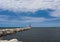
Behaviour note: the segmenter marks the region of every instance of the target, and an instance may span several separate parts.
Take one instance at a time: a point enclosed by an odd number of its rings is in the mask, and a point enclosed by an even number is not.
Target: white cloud
[[[60,0],[0,0],[0,9],[2,9],[12,11],[16,12],[17,11],[35,11],[39,9],[44,9],[48,8],[55,9],[57,8],[55,7],[60,5]]]
[[[59,10],[57,6],[57,10],[49,15],[55,17],[59,18],[60,16],[60,8]]]
[[[51,16],[59,18],[60,16],[60,12],[58,11],[57,11],[52,14],[51,15]]]
[[[8,24],[6,23],[24,23],[35,22],[44,22],[46,19],[42,17],[41,18],[31,17],[21,17],[21,20],[17,19],[13,19],[11,20],[10,21],[9,16],[5,15],[0,15],[0,22]]]
[[[13,19],[11,20],[10,21],[9,16],[5,15],[0,15],[0,22],[3,23],[7,23],[5,24],[10,23],[15,23],[13,24],[18,23],[23,23],[36,22],[42,22],[55,20],[59,20],[60,18],[53,18],[49,19],[42,17],[21,17],[22,20],[17,19]]]
[[[23,17],[21,18],[26,20],[22,21],[19,21],[23,23],[26,22],[24,23],[33,22],[43,22],[48,21],[59,20],[60,18],[52,18],[48,19],[43,17],[38,18],[40,17]]]
[[[55,0],[54,7],[55,5],[55,11],[50,14],[50,16],[56,17],[58,19],[60,16],[60,0]]]
[[[7,18],[8,20],[8,16],[6,15],[0,15],[0,21],[8,21]]]
[[[10,20],[9,16],[10,17],[11,16],[5,15],[0,15],[0,21],[5,22],[20,22],[16,19]]]
[[[24,17],[24,19],[27,19],[23,22],[44,22],[46,19],[42,17],[38,18],[34,17]],[[22,17],[22,19],[23,19],[23,18]]]

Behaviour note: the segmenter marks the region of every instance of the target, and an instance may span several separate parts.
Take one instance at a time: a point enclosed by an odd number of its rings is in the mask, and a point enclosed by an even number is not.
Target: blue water
[[[60,28],[32,28],[32,29],[27,31],[21,32],[19,32],[15,34],[4,36],[4,38],[9,40],[10,39],[17,38],[15,39],[22,40],[24,42],[60,42]]]

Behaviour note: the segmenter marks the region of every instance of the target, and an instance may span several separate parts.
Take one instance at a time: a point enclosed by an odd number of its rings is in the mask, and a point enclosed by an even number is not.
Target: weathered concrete
[[[12,39],[10,40],[0,40],[0,42],[21,42],[23,41],[19,41],[16,39]]]
[[[0,29],[0,36],[2,36],[12,34],[14,33],[23,31],[31,29],[32,28],[28,27],[26,28],[19,28],[7,29]]]
[[[28,27],[26,28],[19,28],[7,29],[0,29],[0,36],[1,40],[0,38],[0,42],[21,42],[23,41],[19,41],[16,39],[7,40],[3,40],[3,38],[1,38],[1,37],[5,35],[9,35],[17,32],[25,31],[30,29],[32,28]]]

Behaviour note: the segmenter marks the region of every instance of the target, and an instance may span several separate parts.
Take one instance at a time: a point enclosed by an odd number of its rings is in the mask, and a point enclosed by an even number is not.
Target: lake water
[[[32,28],[32,29],[27,31],[19,32],[15,34],[4,36],[4,38],[10,40],[8,39],[12,39],[15,38],[24,42],[60,42],[60,28],[55,28],[57,27],[53,28],[39,28],[35,27],[37,28]]]

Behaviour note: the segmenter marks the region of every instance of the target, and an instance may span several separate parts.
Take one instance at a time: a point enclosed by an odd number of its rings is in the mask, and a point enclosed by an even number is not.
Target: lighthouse
[[[29,27],[32,28],[31,24],[30,23]]]

